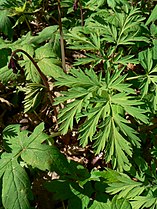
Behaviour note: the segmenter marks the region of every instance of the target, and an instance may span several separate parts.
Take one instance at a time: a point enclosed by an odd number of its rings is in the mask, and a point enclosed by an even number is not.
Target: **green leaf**
[[[109,115],[104,122],[105,123],[102,123],[99,127],[103,129],[97,133],[94,139],[96,140],[96,141],[93,146],[95,149],[96,147],[96,154],[98,154],[103,150],[105,149],[109,139],[111,130],[111,119]]]
[[[112,159],[113,164],[113,168],[115,168],[117,167],[120,171],[124,169],[122,168],[125,168],[125,165],[129,165],[129,163],[128,156],[132,157],[132,149],[131,145],[123,136],[119,131],[113,119],[111,128],[109,141],[106,147],[106,155],[105,157],[107,162],[111,161]]]
[[[20,139],[21,134],[23,138],[27,137],[28,132],[20,132],[20,125],[18,124],[15,125],[8,125],[3,131],[3,143],[6,151],[9,152],[13,151],[13,152],[17,153],[21,151],[21,146],[19,149]]]
[[[52,76],[53,78],[57,78],[64,75],[62,68],[61,67],[60,68],[61,64],[60,60],[57,59],[56,55],[53,50],[52,46],[49,44],[45,44],[45,45],[38,48],[35,52],[35,56],[38,62],[38,64],[41,70],[44,74],[48,76]]]
[[[2,48],[4,49],[0,49],[0,55],[1,59],[0,68],[1,68],[7,65],[8,59],[8,57],[11,53],[11,49],[9,48]]]
[[[53,180],[45,185],[48,190],[52,192],[53,192],[54,196],[55,199],[64,200],[68,200],[68,208],[71,209],[75,208],[80,209],[86,209],[90,201],[90,198],[92,194],[93,190],[91,186],[91,183],[87,183],[82,188],[78,186],[78,184],[69,180]]]
[[[79,134],[80,143],[84,148],[88,143],[88,138],[91,142],[94,134],[95,134],[98,123],[103,110],[103,109],[99,108],[101,109],[96,109],[96,110],[88,114],[88,118],[86,122],[82,125],[80,131],[79,130],[80,136]]]
[[[22,152],[21,157],[26,163],[32,166],[44,171],[46,170],[50,171],[54,171],[54,169],[57,173],[62,174],[69,173],[69,171],[67,167],[69,167],[67,162],[66,159],[59,151],[56,147],[52,146],[51,147],[47,145],[42,145],[31,143],[26,149],[26,150]]]
[[[111,194],[113,195],[117,194],[118,199],[119,198],[123,198],[132,199],[141,194],[145,189],[146,188],[143,183],[135,181],[131,179],[130,178],[130,177],[125,174],[109,169],[104,173],[103,177],[106,179],[107,179],[108,186],[106,190],[106,192]]]
[[[42,142],[49,138],[49,136],[42,132],[44,128],[44,123],[41,123],[35,128],[32,134],[28,137],[29,132],[27,130],[21,131],[20,129],[20,125],[16,124],[17,125],[10,125],[6,127],[3,131],[3,138],[8,145],[11,149],[13,153],[19,153],[19,151],[22,155],[22,152],[26,150],[30,145],[36,143],[40,145]]]
[[[69,209],[77,208],[75,209],[86,209],[90,201],[90,198],[93,192],[93,189],[90,182],[88,182],[83,186],[85,187],[81,188],[76,184],[70,184],[70,188],[73,193],[75,196],[69,200],[69,205],[68,203]]]
[[[128,136],[128,138],[131,144],[132,143],[134,146],[139,147],[140,147],[140,140],[138,136],[136,135],[138,134],[134,129],[129,126],[129,122],[125,119],[120,116],[121,115],[115,114],[114,115],[114,119],[121,132],[125,134],[124,135]]]
[[[111,209],[110,203],[98,202],[100,201],[94,200],[93,204],[88,208],[91,209]]]
[[[102,6],[105,2],[105,0],[98,0],[100,1],[94,0],[90,0],[85,4],[85,8],[93,11],[97,10],[98,8]]]
[[[71,168],[64,155],[60,153],[58,149],[54,146],[50,146],[46,144],[40,144],[42,143],[50,137],[47,134],[43,133],[44,125],[43,123],[40,123],[34,130],[32,134],[28,136],[29,132],[27,131],[20,131],[20,126],[18,125],[11,125],[5,128],[3,132],[3,138],[8,146],[11,148],[12,153],[16,154],[14,155],[20,154],[22,159],[28,164],[34,167],[36,167],[42,170],[45,170],[54,171],[54,170],[60,174],[71,174]]]
[[[152,50],[148,48],[147,50],[143,51],[138,54],[139,56],[139,60],[141,64],[146,71],[146,73],[150,72],[152,68],[153,64],[153,60],[152,59],[153,57]]]
[[[34,83],[40,83],[41,79],[39,74],[33,63],[29,60],[27,61],[25,61],[24,67],[25,65],[26,80],[28,81],[32,81]]]
[[[150,29],[151,35],[154,37],[152,38],[156,38],[157,34],[157,27],[153,22],[150,26]],[[154,39],[153,42],[153,43],[157,41]]]
[[[55,106],[61,103],[64,103],[65,107],[61,109],[58,117],[59,119],[60,129],[64,135],[69,131],[73,129],[74,121],[79,122],[81,117],[84,118],[84,122],[79,126],[79,139],[82,146],[88,145],[89,141],[94,143],[95,154],[98,154],[104,150],[106,162],[112,161],[113,168],[117,168],[122,171],[126,166],[130,166],[129,158],[132,157],[133,150],[133,146],[140,147],[140,140],[137,135],[137,132],[133,129],[125,118],[125,111],[131,115],[137,120],[147,124],[148,120],[145,114],[147,111],[139,107],[144,103],[135,99],[135,93],[129,84],[124,83],[125,75],[121,75],[122,71],[115,71],[111,76],[107,72],[105,79],[95,73],[92,69],[83,71],[81,70],[72,69],[69,75],[68,74],[63,77],[58,77],[56,84],[58,86],[67,86],[70,88],[66,91],[62,91],[62,96],[56,98]]]
[[[138,60],[133,58],[135,56],[133,55],[126,55],[128,56],[121,57],[121,56],[113,62],[116,63],[114,64],[119,63],[125,65],[129,64],[127,63],[132,63],[137,64],[140,62]]]
[[[60,131],[63,133],[61,134],[66,134],[68,132],[69,128],[72,130],[74,122],[74,117],[81,112],[81,108],[82,106],[83,100],[79,100],[77,101],[77,100],[71,103],[65,108],[64,109],[59,116],[59,124],[61,124],[60,129]],[[66,112],[66,117],[63,116],[64,112]],[[68,117],[68,121],[67,119]]]
[[[118,199],[117,195],[116,197],[115,195],[114,198],[113,197],[112,202],[111,209],[132,209],[131,205],[128,200],[124,199],[125,198]]]
[[[101,35],[103,36],[103,40],[110,43],[113,43],[116,47],[120,45],[130,45],[135,44],[135,42],[143,41],[149,43],[149,39],[144,36],[140,36],[138,32],[139,32],[141,28],[140,24],[145,18],[140,15],[140,10],[136,8],[132,7],[127,7],[127,12],[122,10],[122,11],[115,10],[111,13],[108,9],[102,19],[101,21],[97,18],[94,19],[93,29],[94,31],[95,27],[101,31]],[[112,1],[110,3],[114,8],[116,3],[117,2]],[[119,9],[123,7],[121,6],[120,5]]]
[[[1,178],[4,173],[7,167],[11,160],[14,156],[15,155],[13,155],[9,153],[10,154],[6,153],[8,154],[4,153],[1,155],[0,164],[0,176]]]
[[[90,63],[94,65],[96,65],[102,61],[102,58],[97,56],[93,54],[86,54],[88,57],[77,59],[74,64],[74,66],[85,65]]]
[[[96,33],[92,31],[89,27],[85,26],[84,28],[80,27],[74,27],[66,36],[67,41],[68,39],[69,47],[67,48],[81,50],[87,50],[96,51],[100,50],[101,40],[100,41],[100,36],[98,32],[98,30]]]
[[[142,122],[147,124],[148,122],[148,117],[142,113],[148,112],[146,110],[135,107],[130,107],[126,106],[124,107],[126,111],[127,112],[129,112],[127,113],[131,115],[138,120],[142,121]]]
[[[29,209],[30,207],[28,200],[29,198],[30,200],[31,194],[30,185],[28,177],[24,169],[17,163],[17,159],[13,159],[15,160],[10,160],[4,173],[3,179],[2,192],[2,202],[4,207],[10,209]]]
[[[153,59],[156,60],[157,60],[157,40],[153,40],[153,45],[154,45],[152,49],[153,55]],[[155,27],[157,28],[156,25]]]
[[[146,196],[139,196],[135,197],[131,203],[133,209],[141,209],[139,208],[143,209],[146,208],[155,209],[156,207],[157,202],[156,191],[154,191],[154,192],[150,190]]]
[[[64,96],[58,97],[54,100],[56,100],[56,102],[54,102],[54,106],[55,105],[66,102],[68,100],[72,101],[70,103],[74,102],[73,100],[74,98],[78,98],[79,100],[83,98],[81,97],[86,97],[86,95],[88,99],[88,95],[90,98],[90,92],[88,92],[83,88],[79,87],[75,87],[77,88],[71,89],[68,91],[67,92],[63,91],[62,94]],[[65,112],[64,109],[61,109],[60,112]],[[72,106],[72,105],[73,104],[69,105]],[[69,110],[68,107],[67,110]],[[69,108],[71,109],[70,106]]]
[[[69,87],[75,87],[73,86],[84,88],[82,87],[87,87],[100,86],[100,80],[97,76],[93,69],[88,70],[88,69],[85,70],[85,74],[81,69],[79,70],[72,68],[70,71],[70,75],[67,75],[65,74],[57,79],[56,85],[59,86],[65,85]]]
[[[53,49],[50,44],[45,44],[44,46],[38,47],[35,51],[37,61],[38,60],[42,60],[44,58],[55,58],[56,56],[56,55],[53,51]]]
[[[151,14],[148,19],[146,23],[145,22],[146,26],[150,24],[150,23],[155,21],[157,19],[156,15],[157,11],[157,4],[152,11]]]
[[[29,112],[31,109],[31,111],[36,109],[40,103],[42,98],[43,98],[42,96],[44,91],[43,91],[45,87],[43,85],[35,83],[29,83],[31,84],[27,84],[26,87],[20,90],[25,92],[24,107],[24,112]]]
[[[45,75],[50,76],[56,79],[57,78],[61,76],[63,76],[64,73],[62,68],[58,65],[56,65],[56,59],[50,58],[45,58],[41,60],[38,63],[39,66],[41,70]]]
[[[54,199],[59,200],[64,200],[69,199],[74,197],[74,195],[70,188],[70,183],[68,181],[64,180],[52,180],[54,181],[46,182],[45,185],[46,189],[48,189],[48,191],[53,192],[54,198]]]
[[[33,46],[29,44],[30,45],[26,44],[22,44],[22,49],[27,52],[30,56],[34,57],[34,50]],[[24,60],[29,60],[29,59],[26,55],[22,54]]]
[[[37,36],[34,37],[34,35],[29,41],[29,43],[38,44],[39,44],[47,40],[51,40],[49,39],[53,38],[55,32],[57,31],[58,27],[57,25],[52,25],[54,26],[50,26],[45,28],[40,32],[39,32]]]
[[[15,10],[16,14],[20,13],[18,14],[24,13],[24,12],[26,8],[26,2],[21,6],[15,7]]]
[[[114,8],[115,8],[116,4],[116,1],[114,0],[107,0],[107,3],[109,7]]]
[[[13,73],[13,70],[12,69],[8,69],[7,65],[6,67],[5,65],[4,67],[0,69],[0,81],[5,84],[9,81],[11,81],[15,80],[18,76],[17,74]]]
[[[9,11],[7,10],[0,10],[0,21],[1,19],[0,24],[0,31],[4,33],[6,35],[11,39],[13,35],[12,23],[11,22],[10,18],[8,17],[9,13]]]

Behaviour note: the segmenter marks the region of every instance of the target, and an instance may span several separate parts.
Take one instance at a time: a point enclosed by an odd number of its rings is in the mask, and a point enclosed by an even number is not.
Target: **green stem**
[[[61,135],[61,132],[59,131],[57,132],[53,132],[49,135],[52,137],[56,137]]]
[[[136,79],[144,77],[142,76],[144,75],[141,75],[137,76],[131,77],[124,79],[127,81]]]

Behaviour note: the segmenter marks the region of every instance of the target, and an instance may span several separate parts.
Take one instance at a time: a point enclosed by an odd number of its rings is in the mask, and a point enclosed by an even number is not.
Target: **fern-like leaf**
[[[144,113],[147,112],[139,107],[143,104],[143,103],[132,96],[136,93],[131,89],[129,84],[124,83],[125,76],[121,76],[121,71],[114,72],[111,77],[108,73],[105,78],[101,78],[101,75],[97,76],[93,70],[85,71],[72,69],[70,75],[66,75],[57,79],[56,85],[61,86],[65,85],[69,87],[69,90],[62,92],[62,96],[57,98],[55,104],[63,103],[65,106],[60,112],[59,117],[60,129],[63,134],[67,133],[68,129],[72,130],[74,123],[77,123],[82,116],[84,119],[84,123],[80,125],[79,132],[79,138],[81,146],[86,146],[89,142],[94,142],[95,153],[98,154],[102,151],[104,151],[106,162],[112,161],[114,169],[116,166],[121,170],[125,168],[125,165],[129,165],[129,159],[132,155],[132,146],[140,147],[140,140],[137,135],[137,133],[134,129],[130,127],[129,122],[125,118],[125,112],[129,113],[134,118],[141,123],[147,123],[148,120]]]

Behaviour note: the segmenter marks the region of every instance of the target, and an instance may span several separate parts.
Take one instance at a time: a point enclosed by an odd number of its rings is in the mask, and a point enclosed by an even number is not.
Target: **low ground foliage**
[[[0,0],[0,109],[0,125],[1,149],[0,168],[1,186],[0,207],[7,209],[21,209],[38,208],[51,209],[55,208],[80,209],[142,209],[146,208],[153,209],[157,208],[157,175],[156,170],[157,164],[156,121],[157,101],[157,33],[156,18],[157,8],[154,1],[96,0],[70,0],[54,1],[41,0],[23,1]]]

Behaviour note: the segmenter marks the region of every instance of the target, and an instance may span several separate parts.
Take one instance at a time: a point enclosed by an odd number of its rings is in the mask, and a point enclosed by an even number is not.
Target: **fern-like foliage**
[[[106,160],[107,162],[112,161],[113,167],[117,167],[121,170],[125,168],[125,165],[129,165],[129,160],[128,158],[132,156],[132,150],[133,146],[140,147],[140,140],[137,135],[137,131],[132,128],[125,116],[125,113],[129,114],[138,121],[142,123],[147,123],[148,121],[145,115],[146,110],[139,108],[142,102],[134,98],[135,92],[130,87],[130,85],[123,82],[126,76],[126,75],[121,76],[121,71],[117,71],[111,75],[107,73],[104,79],[101,74],[97,76],[95,72],[91,69],[89,70],[85,69],[85,73],[81,70],[71,69],[70,75],[66,75],[57,79],[56,85],[69,87],[68,91],[61,92],[63,96],[56,98],[55,104],[64,103],[65,107],[60,110],[59,119],[61,134],[67,134],[68,130],[73,128],[74,124],[79,122],[81,118],[84,118],[84,123],[80,125],[79,132],[79,138],[81,146],[86,146],[90,142],[94,142],[93,146],[97,154],[104,150]]]
[[[154,53],[155,49],[154,51],[155,45],[153,48],[149,49],[146,50],[139,53],[139,60],[146,74],[139,76],[141,92],[143,97],[147,98],[151,103],[152,112],[157,110],[157,77],[156,79],[157,72],[156,57]],[[149,95],[151,96],[148,96]]]
[[[106,192],[111,194],[113,195],[117,194],[116,195],[118,199],[123,198],[125,198],[125,200],[129,200],[132,209],[139,209],[148,208],[155,209],[157,204],[157,200],[156,191],[157,191],[156,186],[156,180],[152,183],[145,181],[147,182],[141,182],[137,180],[139,179],[131,179],[128,175],[117,172],[113,170],[108,169],[108,170],[101,173],[101,174],[105,180],[105,181],[108,185],[106,189]],[[113,200],[115,197],[114,195],[114,197]]]
[[[120,12],[117,10],[111,11],[105,10],[104,13],[98,11],[98,15],[96,12],[87,22],[89,25],[89,21],[90,19],[91,28],[92,26],[93,30],[99,29],[100,33],[104,38],[106,42],[112,43],[117,46],[122,45],[128,45],[133,44],[137,41],[144,41],[148,42],[147,38],[140,35],[140,25],[145,18],[140,14],[140,10],[138,8],[134,8],[127,6],[126,9],[125,9]]]
[[[39,105],[42,98],[42,94],[44,93],[43,90],[44,90],[44,86],[40,84],[34,83],[29,83],[31,84],[27,84],[26,87],[22,88],[21,87],[21,91],[24,91],[25,95],[24,104],[24,111],[27,112],[31,110],[32,110],[36,109],[38,105]]]
[[[120,198],[123,198],[132,199],[141,194],[146,188],[146,184],[145,186],[143,182],[138,182],[131,179],[125,174],[120,173],[113,170],[108,169],[104,174],[103,176],[107,181],[108,186],[106,190],[108,194],[109,193],[113,195],[118,194],[119,199]]]
[[[109,10],[105,9],[96,11],[98,12],[93,13],[86,19],[84,28],[78,26],[71,29],[69,31],[66,35],[66,39],[70,49],[83,50],[85,57],[80,59],[80,58],[76,59],[75,65],[84,65],[90,63],[94,66],[100,63],[100,62],[104,62],[108,65],[113,64],[119,64],[126,65],[129,63],[137,63],[137,59],[134,59],[134,55],[130,55],[131,51],[128,53],[126,53],[125,47],[130,45],[134,45],[137,43],[142,42],[149,43],[149,39],[142,34],[142,24],[145,18],[140,13],[140,9],[131,7],[126,3],[126,7],[119,11],[119,9],[115,9],[112,7],[113,10]]]

